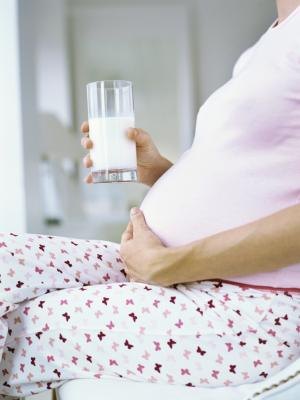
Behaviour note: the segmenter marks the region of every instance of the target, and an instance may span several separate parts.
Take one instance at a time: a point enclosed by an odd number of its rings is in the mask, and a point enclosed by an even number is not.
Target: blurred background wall
[[[91,81],[107,79],[121,79],[132,80],[134,85],[136,124],[149,132],[163,155],[175,162],[179,155],[191,145],[194,133],[196,116],[200,106],[212,92],[230,78],[234,62],[245,49],[253,44],[275,19],[275,0],[159,0],[0,0],[0,47],[6,56],[0,67],[0,112],[1,118],[0,143],[0,180],[2,189],[0,199],[0,231],[24,231],[119,241],[121,233],[127,224],[129,207],[139,204],[149,188],[139,183],[85,185],[82,180],[86,173],[81,162],[84,153],[80,146],[80,123],[87,118],[85,85]]]

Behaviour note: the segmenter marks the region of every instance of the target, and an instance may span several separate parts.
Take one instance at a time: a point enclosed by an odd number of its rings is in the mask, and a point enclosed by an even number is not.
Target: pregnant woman
[[[252,48],[244,53],[235,66],[232,79],[212,95],[199,111],[193,144],[174,165],[161,156],[147,133],[139,129],[129,129],[128,136],[137,143],[139,181],[152,186],[139,209],[134,209],[120,244],[101,240],[81,240],[38,235],[3,234],[0,238],[0,347],[0,394],[20,396],[56,387],[68,379],[116,376],[132,380],[192,386],[216,387],[262,381],[282,369],[300,356],[300,0],[277,0],[279,17]],[[92,147],[85,122],[83,144],[87,149]],[[87,157],[84,164],[91,166],[91,160]]]

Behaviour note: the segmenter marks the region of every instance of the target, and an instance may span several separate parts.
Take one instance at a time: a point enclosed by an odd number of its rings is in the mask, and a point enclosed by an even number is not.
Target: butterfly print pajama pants
[[[0,395],[23,396],[57,387],[67,380],[81,378],[121,377],[129,380],[191,386],[213,387],[258,382],[276,373],[300,356],[300,294],[295,292],[242,287],[222,281],[202,281],[165,287],[137,282],[129,282],[124,270],[124,264],[120,256],[118,243],[101,240],[84,240],[29,234],[0,234]]]

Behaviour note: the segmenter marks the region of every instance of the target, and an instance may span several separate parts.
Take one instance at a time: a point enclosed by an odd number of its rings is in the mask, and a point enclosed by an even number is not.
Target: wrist
[[[192,282],[200,279],[199,274],[199,268],[197,268],[198,271],[193,270],[195,266],[194,257],[194,248],[192,244],[188,244],[183,246],[171,247],[165,247],[160,256],[159,261],[156,267],[156,273],[154,273],[154,277],[157,282],[163,285],[168,286],[175,284],[187,282]],[[197,278],[195,275],[195,272],[198,272]],[[198,261],[196,264],[198,265]]]
[[[174,269],[174,274],[176,281],[175,283],[188,283],[203,280],[208,278],[207,269],[207,261],[203,256],[204,240],[197,240],[181,246],[172,249],[170,259],[174,260],[173,261]]]
[[[196,280],[193,273],[194,265],[194,248],[191,242],[187,244],[174,248],[172,252],[173,253],[173,257],[175,269],[175,274],[177,282],[176,283],[192,282]]]
[[[166,157],[161,156],[160,163],[160,169],[162,172],[163,173],[167,171],[173,164],[172,162],[165,158]]]
[[[154,183],[173,165],[172,162],[171,162],[164,157],[161,156],[158,160],[156,164],[152,169],[151,172],[151,176],[148,183],[150,187],[151,186],[155,184]]]

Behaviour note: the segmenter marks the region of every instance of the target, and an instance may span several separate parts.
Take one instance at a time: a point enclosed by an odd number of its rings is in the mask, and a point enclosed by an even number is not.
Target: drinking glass
[[[104,80],[87,84],[87,96],[89,127],[89,134],[94,146],[90,151],[90,156],[93,163],[91,170],[93,183],[131,182],[137,180],[137,166],[136,143],[127,137],[126,130],[130,127],[135,127],[133,95],[132,82],[123,80]]]

